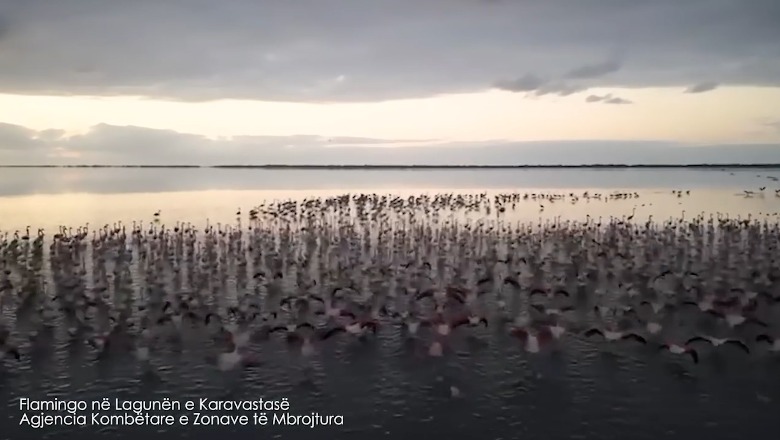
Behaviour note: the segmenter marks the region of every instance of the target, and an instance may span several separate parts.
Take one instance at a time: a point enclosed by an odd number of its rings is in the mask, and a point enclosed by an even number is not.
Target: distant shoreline
[[[146,168],[150,169],[203,168],[230,169],[304,170],[412,170],[416,169],[429,170],[508,169],[643,169],[667,169],[684,168],[707,169],[759,169],[780,168],[780,163],[774,164],[593,164],[571,165],[283,165],[279,164],[257,165],[85,165],[0,165],[0,168]]]

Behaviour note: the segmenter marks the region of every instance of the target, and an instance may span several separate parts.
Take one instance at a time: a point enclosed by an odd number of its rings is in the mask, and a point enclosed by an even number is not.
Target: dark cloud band
[[[0,2],[0,93],[138,95],[184,100],[232,98],[303,101],[371,101],[490,89],[493,85],[507,90],[564,95],[592,87],[688,86],[691,93],[707,91],[702,84],[780,86],[780,2],[776,0],[657,0],[650,2],[603,0],[327,0],[236,0],[221,3],[208,0],[130,1],[72,0],[28,0]]]

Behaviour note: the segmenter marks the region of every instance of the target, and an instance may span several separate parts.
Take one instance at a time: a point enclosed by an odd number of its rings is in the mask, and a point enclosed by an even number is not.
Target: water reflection
[[[339,190],[289,190],[240,190],[101,194],[67,193],[55,195],[34,195],[0,198],[0,204],[3,214],[0,218],[0,230],[23,230],[27,225],[55,230],[58,226],[97,225],[111,224],[120,221],[128,225],[134,221],[149,222],[157,210],[163,211],[160,220],[169,225],[179,221],[202,225],[208,220],[225,224],[233,222],[238,208],[243,209],[245,215],[252,207],[266,201],[334,196],[344,193]],[[588,216],[609,218],[634,215],[635,221],[652,216],[657,219],[686,216],[690,218],[700,213],[747,217],[748,215],[770,217],[780,212],[780,197],[770,194],[746,198],[737,190],[724,189],[694,190],[688,195],[676,196],[668,189],[644,189],[635,191],[638,197],[622,199],[608,198],[615,191],[611,189],[589,189],[590,194],[602,193],[605,197],[601,200],[560,201],[556,202],[525,200],[518,203],[518,208],[502,214],[502,218],[511,221],[545,220],[560,217],[564,219],[583,220]],[[480,190],[432,189],[403,189],[392,191],[394,195],[406,196],[424,193],[433,194],[445,192],[468,194],[484,192]],[[582,189],[528,188],[519,192],[550,195],[555,194],[583,193]],[[485,219],[497,219],[498,212],[494,210]],[[388,190],[377,189],[363,191],[387,194]],[[472,218],[482,218],[486,213],[471,213]],[[485,192],[492,195],[502,192],[494,189]]]
[[[254,190],[341,189],[374,188],[383,189],[416,188],[652,188],[660,186],[672,188],[719,188],[752,189],[767,185],[779,186],[767,177],[780,177],[780,169],[527,169],[491,170],[468,169],[456,170],[298,170],[226,169],[199,168],[195,169],[62,168],[32,169],[0,169],[0,195],[51,194],[80,192],[91,193],[164,192],[204,190]]]

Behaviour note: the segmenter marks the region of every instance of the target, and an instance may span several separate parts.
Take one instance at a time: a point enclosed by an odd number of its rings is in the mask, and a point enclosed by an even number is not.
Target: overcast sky
[[[622,162],[638,162],[662,156],[686,161],[692,144],[709,149],[695,156],[726,160],[759,154],[780,163],[780,10],[780,0],[238,0],[223,2],[207,0],[7,0],[0,2],[0,123],[0,163],[120,162],[137,163],[215,163],[288,161],[297,163],[470,161],[553,162],[578,158],[625,157]]]

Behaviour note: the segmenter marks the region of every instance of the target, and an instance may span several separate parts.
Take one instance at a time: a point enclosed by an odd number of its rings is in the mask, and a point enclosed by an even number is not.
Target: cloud
[[[0,123],[0,151],[7,150],[24,151],[33,152],[46,145],[45,140],[34,130],[16,125],[4,123]]]
[[[604,101],[604,103],[609,104],[619,104],[617,105],[624,104],[632,104],[633,102],[629,100],[623,98],[617,97],[610,97]]]
[[[777,132],[780,133],[780,119],[776,119],[766,118],[765,119],[761,119],[759,122],[761,126]]]
[[[428,164],[460,165],[523,164],[548,164],[640,163],[649,164],[680,163],[699,163],[780,162],[780,145],[719,145],[694,147],[671,142],[645,141],[598,141],[518,142],[507,141],[434,143],[423,141],[416,146],[396,147],[391,146],[412,141],[402,140],[326,137],[311,135],[281,136],[243,136],[216,139],[168,130],[99,124],[84,134],[65,136],[54,130],[37,131],[9,124],[0,124],[0,164],[37,164],[180,165],[258,164],[324,165],[335,164]],[[334,147],[333,140],[341,143]]]
[[[702,93],[714,90],[720,85],[716,82],[706,81],[708,82],[703,82],[695,84],[689,87],[684,92],[690,94],[695,94]]]
[[[500,80],[495,83],[495,87],[502,90],[517,92],[528,92],[536,90],[547,84],[547,80],[533,74],[526,74],[518,78],[511,80]]]
[[[632,104],[633,102],[629,100],[622,98],[614,96],[611,94],[604,95],[590,95],[586,97],[585,101],[588,103],[599,103],[599,102],[607,104]]]
[[[549,94],[555,94],[561,96],[568,96],[586,89],[583,86],[559,81],[553,81],[544,84],[533,92],[537,96],[541,96]]]
[[[0,93],[134,95],[191,101],[230,98],[319,102],[346,101],[372,101],[484,90],[501,78],[513,79],[529,71],[540,72],[545,84],[567,83],[556,94],[573,88],[670,86],[684,87],[717,77],[721,85],[780,86],[780,3],[776,0],[657,0],[650,2],[621,2],[613,0],[529,0],[497,1],[473,0],[298,0],[294,1],[248,0],[217,2],[202,0],[173,0],[167,1],[28,0],[5,2],[0,7]]]
[[[563,96],[567,96],[578,92],[584,90],[584,87],[559,80],[544,79],[534,74],[526,74],[518,78],[511,80],[499,80],[494,83],[493,87],[500,90],[515,92],[528,92],[535,96],[542,96],[552,94]]]
[[[575,79],[585,79],[598,78],[618,71],[621,67],[621,62],[613,59],[614,60],[608,60],[601,63],[583,65],[568,72],[564,77]]]
[[[528,73],[518,78],[511,80],[500,80],[493,83],[493,87],[502,90],[516,92],[533,92],[533,96],[541,96],[552,94],[563,96],[567,96],[587,89],[587,86],[577,83],[572,83],[568,80],[578,80],[598,78],[618,71],[621,66],[620,60],[612,59],[600,63],[590,64],[586,64],[571,70],[560,78],[543,78],[534,74]]]

